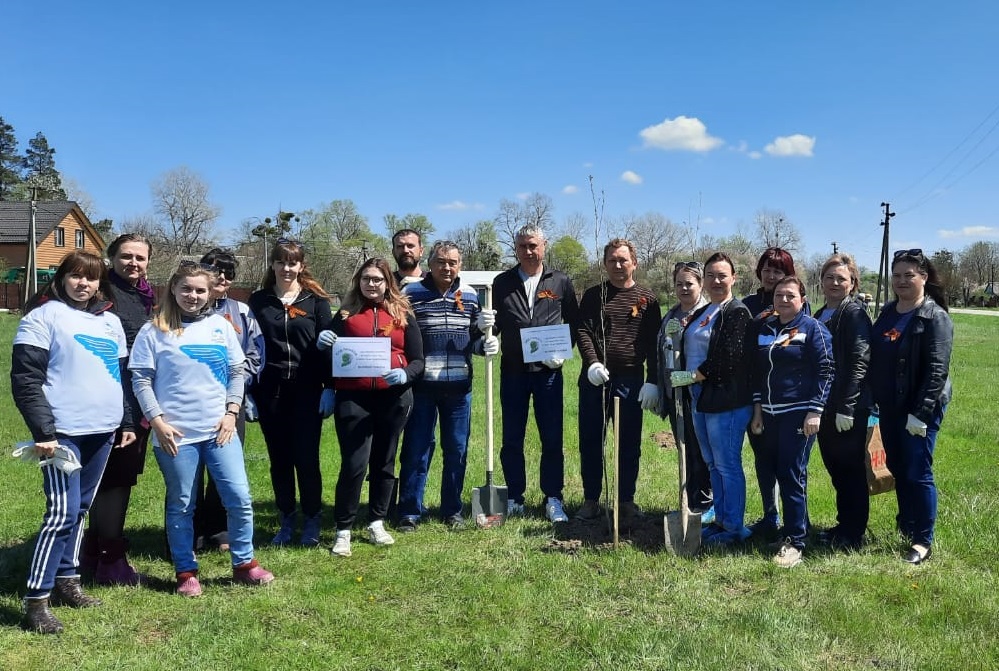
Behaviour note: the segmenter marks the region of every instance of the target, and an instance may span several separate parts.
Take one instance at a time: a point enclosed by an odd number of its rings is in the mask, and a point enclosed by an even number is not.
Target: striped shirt
[[[577,333],[577,345],[583,361],[582,375],[585,376],[589,367],[596,362],[604,363],[612,374],[631,375],[644,375],[647,382],[655,383],[658,365],[657,339],[661,318],[661,311],[658,299],[650,289],[637,285],[624,289],[618,289],[608,282],[587,289],[581,300],[579,311],[580,318]]]

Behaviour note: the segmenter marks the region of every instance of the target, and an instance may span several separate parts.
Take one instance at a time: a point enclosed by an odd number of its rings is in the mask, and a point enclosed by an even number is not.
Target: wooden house
[[[106,246],[105,242],[75,201],[36,201],[36,237],[37,269],[56,269],[66,253],[75,250],[84,250],[102,256]],[[0,201],[0,257],[8,268],[25,267],[27,260],[27,245],[31,214],[29,202]]]

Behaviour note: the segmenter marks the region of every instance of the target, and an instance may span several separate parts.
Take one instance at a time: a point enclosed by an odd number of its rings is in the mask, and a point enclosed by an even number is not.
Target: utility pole
[[[37,293],[37,228],[36,220],[37,206],[37,187],[31,186],[30,213],[27,244],[27,256],[25,270],[24,294],[22,300],[22,309],[29,299]]]
[[[890,211],[890,204],[882,201],[881,206],[884,210],[884,219],[880,224],[884,229],[880,263],[876,298],[875,303],[877,310],[886,302],[889,290],[891,270],[891,263],[889,246],[890,238],[889,231],[891,218],[895,216],[895,213]],[[884,281],[885,297],[883,302],[881,293],[882,287]]]
[[[836,241],[832,241],[833,254],[835,255],[839,253],[838,250],[838,246]]]

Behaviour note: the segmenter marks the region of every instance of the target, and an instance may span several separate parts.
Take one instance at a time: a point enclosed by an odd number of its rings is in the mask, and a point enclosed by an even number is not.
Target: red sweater
[[[422,339],[416,326],[409,317],[404,321],[394,320],[387,311],[375,305],[367,304],[358,312],[350,315],[345,318],[341,310],[334,315],[332,330],[340,337],[386,337],[390,339],[390,348],[391,368],[402,368],[406,370],[408,379],[407,387],[423,372]],[[366,391],[387,389],[389,387],[381,377],[376,378],[335,378],[333,387],[337,390],[351,390]]]

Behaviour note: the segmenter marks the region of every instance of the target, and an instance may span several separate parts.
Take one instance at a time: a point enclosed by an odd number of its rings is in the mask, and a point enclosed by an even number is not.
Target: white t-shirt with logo
[[[114,431],[121,425],[123,414],[123,395],[119,359],[129,356],[125,336],[119,317],[108,311],[96,315],[70,306],[57,300],[51,300],[30,311],[20,322],[13,344],[34,346],[49,352],[46,380],[42,388],[53,413],[57,432],[68,435],[85,435]]]
[[[232,325],[221,316],[213,314],[199,320],[185,324],[182,333],[164,333],[151,322],[144,325],[135,338],[128,366],[133,370],[144,369],[154,371],[153,391],[165,421],[185,435],[177,440],[180,445],[201,442],[217,437],[216,425],[225,413],[230,368],[244,366],[245,357]],[[154,431],[152,436],[155,445],[159,445]]]

